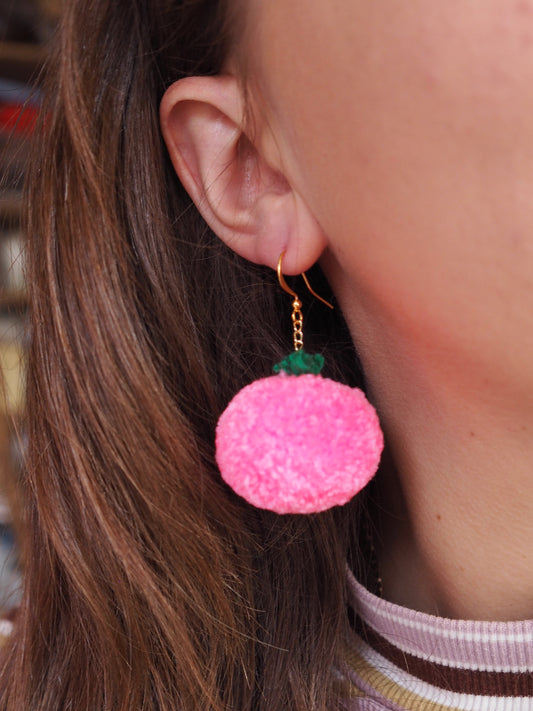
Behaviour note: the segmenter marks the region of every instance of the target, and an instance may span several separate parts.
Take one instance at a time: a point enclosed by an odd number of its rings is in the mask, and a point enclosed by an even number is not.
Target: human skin
[[[392,0],[259,0],[251,3],[248,19],[248,70],[260,133],[266,122],[283,159],[283,171],[319,224],[328,245],[321,260],[348,322],[385,430],[392,464],[381,475],[385,507],[380,561],[386,597],[418,609],[454,617],[497,619],[533,618],[533,436],[533,0],[415,0],[407,4]]]
[[[274,268],[283,250],[286,274],[297,274],[319,258],[346,318],[362,362],[371,398],[377,407],[386,436],[387,452],[378,478],[380,539],[376,541],[385,597],[418,610],[459,618],[506,620],[533,618],[533,436],[533,199],[533,0],[415,0],[407,5],[396,0],[252,0],[246,4],[246,30],[220,77],[187,77],[170,86],[161,104],[161,127],[176,171],[212,230],[242,256]]]

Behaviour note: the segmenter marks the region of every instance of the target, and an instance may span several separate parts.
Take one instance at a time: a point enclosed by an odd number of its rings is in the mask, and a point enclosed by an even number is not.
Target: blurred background
[[[0,615],[17,605],[20,596],[21,564],[16,544],[17,514],[17,481],[22,473],[24,452],[24,359],[28,338],[26,323],[27,300],[23,258],[24,237],[20,219],[22,186],[34,121],[39,110],[39,74],[46,56],[46,48],[53,34],[59,12],[60,0],[0,0],[0,368],[4,379],[0,392]]]

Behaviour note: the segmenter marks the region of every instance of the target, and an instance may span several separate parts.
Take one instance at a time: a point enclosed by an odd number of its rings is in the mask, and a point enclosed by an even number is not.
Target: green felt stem
[[[283,371],[290,375],[314,374],[318,375],[322,370],[324,363],[324,357],[320,354],[308,354],[302,349],[291,353],[273,367],[273,371],[276,373]]]

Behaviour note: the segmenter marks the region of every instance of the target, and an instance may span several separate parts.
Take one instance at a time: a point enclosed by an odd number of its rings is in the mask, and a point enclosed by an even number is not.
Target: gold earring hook
[[[285,250],[280,255],[277,267],[277,274],[279,283],[283,290],[285,291],[296,299],[299,299],[298,295],[287,285],[282,272],[282,264],[285,254]],[[301,275],[308,289],[312,295],[331,309],[334,309],[333,305],[315,292],[312,288],[305,272],[302,272]]]
[[[334,309],[334,306],[329,302],[322,297],[313,290],[310,284],[307,276],[305,272],[302,272],[301,275],[305,282],[308,289],[312,295],[320,301],[331,309]]]
[[[303,349],[304,342],[303,339],[303,315],[301,310],[302,304],[296,292],[288,286],[284,278],[282,270],[282,263],[285,252],[282,252],[279,258],[277,268],[277,273],[279,282],[282,289],[293,297],[292,312],[291,317],[293,325],[293,336],[294,350],[299,351]],[[302,275],[307,287],[311,293],[313,295],[327,306],[333,309],[332,305],[320,296],[312,289],[304,271]]]
[[[284,278],[282,271],[282,265],[283,259],[285,255],[285,250],[280,254],[277,266],[277,272],[278,280],[280,285],[284,291],[292,296],[296,299],[299,298],[295,291],[292,290],[287,284]]]

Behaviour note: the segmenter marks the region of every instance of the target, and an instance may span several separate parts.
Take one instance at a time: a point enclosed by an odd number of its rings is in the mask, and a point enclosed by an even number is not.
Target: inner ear
[[[280,195],[290,192],[291,188],[288,181],[282,172],[269,166],[264,160],[259,157],[257,150],[255,146],[247,135],[243,133],[239,139],[237,149],[238,160],[242,167],[241,168],[245,181],[249,179],[250,184],[253,184],[256,197],[260,189],[269,191]]]

